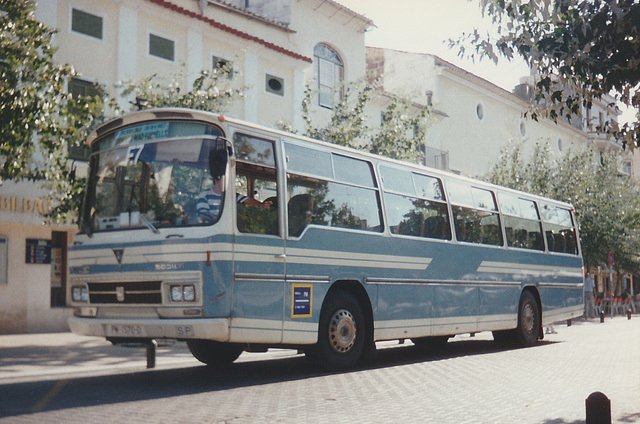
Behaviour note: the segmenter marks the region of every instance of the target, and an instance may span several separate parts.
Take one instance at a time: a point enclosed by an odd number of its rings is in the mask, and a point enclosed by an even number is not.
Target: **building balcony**
[[[586,132],[589,142],[594,144],[599,151],[606,151],[610,150],[619,151],[623,150],[623,144],[612,136],[612,135],[605,133],[593,131]]]

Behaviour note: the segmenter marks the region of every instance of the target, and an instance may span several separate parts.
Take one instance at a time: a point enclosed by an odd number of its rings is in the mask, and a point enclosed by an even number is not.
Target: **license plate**
[[[140,325],[116,324],[109,324],[107,327],[107,333],[109,336],[128,337],[144,337],[145,335],[143,327]]]

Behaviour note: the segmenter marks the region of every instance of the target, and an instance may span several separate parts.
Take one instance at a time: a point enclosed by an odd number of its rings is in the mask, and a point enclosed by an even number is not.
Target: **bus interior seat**
[[[288,218],[289,236],[299,236],[305,228],[311,221],[313,206],[313,199],[311,195],[306,193],[295,195],[288,201]]]

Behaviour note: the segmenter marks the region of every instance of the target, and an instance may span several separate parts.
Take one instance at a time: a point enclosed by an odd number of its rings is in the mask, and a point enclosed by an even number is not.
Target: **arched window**
[[[332,94],[334,90],[339,89],[338,95],[342,98],[341,86],[344,76],[344,67],[342,59],[334,49],[324,44],[318,44],[314,49],[314,59],[316,63],[316,67],[319,95],[319,105],[328,108],[333,108]]]

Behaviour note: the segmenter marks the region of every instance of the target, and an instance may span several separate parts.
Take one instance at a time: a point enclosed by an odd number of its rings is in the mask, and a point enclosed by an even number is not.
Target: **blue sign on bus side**
[[[292,285],[292,317],[296,318],[305,317],[311,317],[312,315],[311,309],[312,301],[312,285]]]

